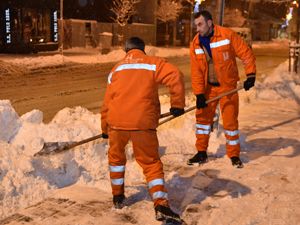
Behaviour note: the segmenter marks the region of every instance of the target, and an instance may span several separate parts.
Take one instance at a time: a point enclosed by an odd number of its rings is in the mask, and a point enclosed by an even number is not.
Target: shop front
[[[0,45],[0,52],[25,53],[56,50],[58,47],[58,19],[59,13],[57,0],[44,0],[28,1],[17,1],[1,0],[0,7],[0,26],[1,30]]]

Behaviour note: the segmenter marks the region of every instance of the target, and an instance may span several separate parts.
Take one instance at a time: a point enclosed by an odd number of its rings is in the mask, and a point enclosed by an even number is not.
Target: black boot
[[[113,198],[113,202],[114,206],[116,209],[120,209],[124,207],[124,202],[125,198],[124,194],[119,194],[121,195],[114,195]]]
[[[243,164],[239,157],[235,156],[230,158],[233,166],[237,168],[243,168]]]
[[[170,208],[171,207],[161,205],[157,205],[155,208],[156,220],[160,221],[164,221],[166,223],[164,224],[177,225],[182,225],[183,223],[183,221],[181,220],[179,215],[173,212]]]
[[[198,153],[193,156],[193,157],[188,160],[187,164],[190,165],[194,165],[192,164],[197,163],[202,164],[207,162],[208,161],[207,152],[205,151],[198,151]]]

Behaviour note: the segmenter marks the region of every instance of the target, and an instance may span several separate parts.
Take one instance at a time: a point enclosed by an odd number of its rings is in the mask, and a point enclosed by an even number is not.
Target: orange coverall
[[[148,184],[149,191],[155,206],[159,204],[168,204],[167,197],[167,192],[164,185],[164,178],[163,167],[158,152],[159,146],[156,131],[160,114],[160,105],[158,91],[159,84],[167,85],[170,89],[171,107],[184,108],[185,104],[185,96],[183,76],[177,68],[161,58],[148,56],[142,51],[137,49],[133,49],[128,52],[123,60],[114,67],[108,77],[108,83],[103,105],[101,111],[101,124],[103,133],[108,133],[110,146],[108,154],[112,191],[113,195],[119,195],[124,193],[124,177],[126,160],[125,147],[129,140],[132,140],[134,154],[137,162],[142,168]]]
[[[196,35],[193,40],[190,47],[191,69],[191,74],[192,88],[195,95],[204,94],[207,100],[221,94],[222,93],[236,88],[239,80],[238,68],[236,62],[236,56],[242,60],[246,74],[256,73],[255,58],[252,51],[237,33],[227,28],[216,25],[214,25],[214,33],[210,40],[210,45],[215,72],[220,85],[221,86],[213,86],[208,83],[208,65],[204,51],[201,44],[199,41],[199,34]],[[239,103],[238,94],[236,93],[223,97],[219,100],[220,104],[220,109],[223,120],[223,126],[225,130],[226,142],[226,148],[228,157],[239,156],[240,150],[238,124],[238,115]],[[209,135],[211,131],[211,126],[218,101],[210,102],[207,107],[196,110],[196,147],[198,151],[206,151],[208,146],[209,139]]]

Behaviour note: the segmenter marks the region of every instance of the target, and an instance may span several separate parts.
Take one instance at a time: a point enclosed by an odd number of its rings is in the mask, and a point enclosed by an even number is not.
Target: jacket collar
[[[137,49],[131,49],[133,50],[129,50],[126,54],[126,56],[131,55],[145,55],[145,52],[141,50]]]
[[[219,25],[214,25],[214,33],[213,37],[217,37],[221,36],[220,27]]]

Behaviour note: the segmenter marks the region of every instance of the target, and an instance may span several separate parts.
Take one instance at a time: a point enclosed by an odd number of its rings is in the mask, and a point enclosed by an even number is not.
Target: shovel
[[[95,136],[76,142],[49,142],[44,143],[42,150],[34,154],[34,156],[38,156],[49,155],[62,152],[73,148],[80,145],[93,141],[97,139],[102,138],[102,134],[100,134]],[[215,101],[225,96],[239,91],[240,90],[244,88],[242,86],[227,92],[222,93],[221,95],[217,96],[206,101],[207,104],[211,102]],[[162,118],[169,117],[164,120],[159,122],[159,126],[167,122],[172,120],[177,117],[171,116],[170,112],[159,115],[161,119]],[[196,109],[196,105],[185,110],[184,114]]]
[[[241,86],[235,89],[225,92],[217,96],[207,100],[206,103],[207,104],[214,101],[218,100],[223,97],[234,93],[239,91],[245,87]],[[165,113],[164,113],[160,115],[160,118],[164,118],[171,115],[171,113],[169,112]],[[197,108],[195,107],[197,106],[192,106],[194,107],[191,107],[187,109],[186,109],[184,113],[190,112],[191,111]],[[173,118],[175,117],[173,116],[167,119]]]

